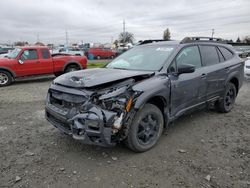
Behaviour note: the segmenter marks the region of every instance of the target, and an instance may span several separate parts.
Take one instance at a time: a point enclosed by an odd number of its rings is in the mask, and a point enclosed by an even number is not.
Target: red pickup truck
[[[9,85],[17,78],[22,77],[39,75],[48,74],[54,74],[57,76],[64,73],[81,69],[85,69],[87,65],[87,57],[68,55],[70,54],[54,54],[52,55],[47,47],[24,47],[22,48],[16,48],[4,58],[0,58],[0,87]]]

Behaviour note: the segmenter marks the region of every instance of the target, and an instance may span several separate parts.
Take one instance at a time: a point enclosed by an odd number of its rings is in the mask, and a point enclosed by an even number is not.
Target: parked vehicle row
[[[84,51],[78,48],[62,48],[58,50],[59,53],[63,53],[79,56],[84,56]],[[54,51],[53,53],[55,53]]]
[[[5,56],[13,50],[15,48],[9,47],[0,47],[0,58],[1,58]]]
[[[83,69],[85,69],[87,65],[87,60],[85,56],[75,56],[67,54],[61,54],[51,55],[49,49],[46,47],[39,47],[29,47],[17,48],[10,53],[4,58],[0,58],[0,87],[9,85],[17,78],[22,77],[39,75],[48,74],[54,74],[57,76],[67,72]]]

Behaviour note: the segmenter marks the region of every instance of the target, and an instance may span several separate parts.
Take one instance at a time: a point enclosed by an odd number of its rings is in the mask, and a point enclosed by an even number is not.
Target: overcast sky
[[[110,42],[112,38],[116,39],[122,30],[122,26],[123,18],[126,22],[126,31],[134,33],[135,40],[150,39],[157,39],[162,38],[163,31],[166,27],[170,28],[172,39],[181,39],[186,36],[211,36],[212,28],[216,29],[214,37],[220,37],[235,40],[238,36],[243,37],[250,34],[250,0],[208,0],[204,1],[196,0],[0,0],[0,19],[1,23],[0,36],[0,43],[18,41],[26,41],[33,43],[37,41],[38,35],[40,40],[45,43],[65,43],[65,31],[67,30],[70,42]]]

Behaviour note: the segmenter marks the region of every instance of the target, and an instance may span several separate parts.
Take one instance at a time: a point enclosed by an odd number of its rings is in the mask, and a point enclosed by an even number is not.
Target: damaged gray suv
[[[157,142],[162,134],[163,128],[168,126],[174,120],[182,115],[207,106],[213,106],[222,112],[228,112],[232,109],[243,80],[244,61],[234,52],[231,46],[223,43],[220,39],[200,37],[191,37],[179,41],[157,42],[136,46],[118,57],[111,62],[104,68],[100,68],[77,71],[65,74],[55,79],[49,88],[46,103],[46,117],[49,122],[61,131],[84,143],[105,146],[113,146],[121,142],[125,142],[128,147],[134,151],[139,152],[145,151],[153,147]]]

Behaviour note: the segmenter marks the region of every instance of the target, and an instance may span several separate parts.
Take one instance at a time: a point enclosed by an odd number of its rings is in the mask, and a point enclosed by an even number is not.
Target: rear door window
[[[212,65],[217,64],[220,62],[219,59],[219,57],[215,46],[202,46],[204,45],[200,46],[201,55],[202,57],[202,61],[204,65],[208,66]]]
[[[231,59],[233,57],[233,53],[227,49],[223,47],[219,47],[219,49],[223,55],[226,60]]]
[[[50,58],[50,54],[48,49],[42,49],[42,58],[45,59],[49,59]]]
[[[220,62],[224,62],[225,60],[220,50],[217,48],[217,54],[218,52]]]

